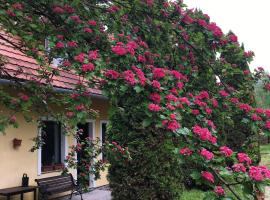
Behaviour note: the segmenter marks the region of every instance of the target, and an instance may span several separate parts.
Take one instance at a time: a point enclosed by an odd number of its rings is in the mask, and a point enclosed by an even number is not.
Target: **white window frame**
[[[62,158],[63,162],[64,160],[68,154],[68,136],[61,133],[61,150],[64,154],[64,156]],[[38,147],[40,148],[37,150],[38,157],[37,162],[37,175],[40,176],[43,174],[41,168],[42,170],[42,147]],[[57,122],[58,121],[51,117],[43,117],[39,120],[44,121],[53,121]],[[38,136],[41,136],[41,131],[42,131],[40,127],[38,127]],[[64,142],[64,145],[62,145],[63,144]],[[54,172],[53,170],[52,172]]]
[[[109,120],[100,120],[100,124],[99,125],[100,129],[99,134],[100,144],[103,145],[102,143],[103,139],[102,134],[102,124],[105,123],[106,123],[107,126],[109,122]],[[103,157],[103,153],[101,153],[101,159]]]

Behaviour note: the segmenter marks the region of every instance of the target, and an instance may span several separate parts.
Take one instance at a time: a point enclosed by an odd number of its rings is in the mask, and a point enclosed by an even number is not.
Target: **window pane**
[[[106,133],[107,127],[107,123],[102,123],[102,143],[105,143]]]
[[[44,125],[45,125],[42,129],[42,136],[45,143],[42,147],[42,166],[52,166],[50,165],[61,163],[61,128],[60,123],[59,123],[52,121],[44,121]]]
[[[103,123],[101,124],[102,134],[102,139],[101,137],[102,141],[102,144],[104,144],[106,140],[105,141],[106,137],[107,125],[107,123]],[[106,156],[104,152],[102,154],[102,159],[105,160],[106,158]]]

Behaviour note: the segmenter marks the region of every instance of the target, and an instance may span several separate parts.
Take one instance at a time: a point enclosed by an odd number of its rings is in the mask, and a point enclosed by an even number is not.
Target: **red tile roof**
[[[5,64],[3,67],[4,69],[10,76],[18,78],[22,80],[31,80],[36,79],[38,74],[38,70],[40,66],[36,61],[36,60],[26,55],[4,39],[11,41],[16,45],[19,45],[20,40],[0,30],[0,56],[3,56],[5,60]],[[59,70],[59,75],[55,75],[52,79],[52,85],[57,88],[68,89],[73,89],[76,84],[83,78],[69,71]],[[97,89],[89,89],[89,92],[100,95],[101,91]]]

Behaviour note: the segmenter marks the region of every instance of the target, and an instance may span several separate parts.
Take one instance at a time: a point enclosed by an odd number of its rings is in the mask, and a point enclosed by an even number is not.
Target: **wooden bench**
[[[37,182],[39,189],[39,196],[40,200],[47,200],[49,196],[60,193],[71,191],[70,198],[68,199],[72,199],[73,194],[80,194],[81,198],[81,200],[83,200],[82,195],[82,190],[73,178],[72,174],[66,174],[68,175],[64,175],[51,177],[39,179],[35,179],[36,183]]]

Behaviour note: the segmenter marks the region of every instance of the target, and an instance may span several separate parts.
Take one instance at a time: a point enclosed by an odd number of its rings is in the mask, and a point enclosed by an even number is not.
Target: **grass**
[[[193,189],[194,190],[184,191],[181,197],[181,200],[202,200],[204,197],[205,196],[205,192],[199,190]]]
[[[182,200],[202,200],[206,194],[207,193],[199,190],[193,189],[194,190],[184,191],[181,199]],[[270,169],[270,144],[266,145],[261,145],[260,149],[261,153],[261,165],[265,165],[269,167]],[[241,194],[240,187],[237,192],[239,194]]]
[[[260,149],[261,153],[261,165],[265,165],[269,167],[270,169],[270,144],[266,144],[268,145],[261,145]]]

